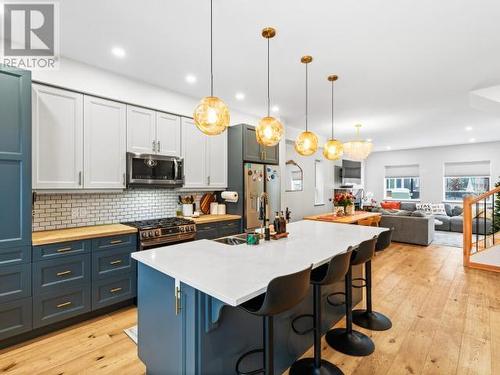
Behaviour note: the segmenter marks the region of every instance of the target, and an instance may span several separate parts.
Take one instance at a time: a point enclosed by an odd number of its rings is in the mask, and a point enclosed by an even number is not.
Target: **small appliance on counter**
[[[178,157],[157,155],[153,154],[137,154],[128,152],[126,155],[126,180],[128,188],[139,187],[162,188],[177,188],[184,186],[184,174],[183,159]]]

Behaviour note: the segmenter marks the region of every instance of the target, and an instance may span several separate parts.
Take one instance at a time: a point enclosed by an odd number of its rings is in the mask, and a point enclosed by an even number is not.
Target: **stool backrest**
[[[381,220],[381,216],[375,216],[377,217],[373,217],[372,220],[371,226],[379,227]]]
[[[379,234],[376,245],[376,251],[380,251],[384,250],[390,246],[392,239],[394,228],[389,229],[391,230],[385,231]]]
[[[339,281],[343,280],[348,271],[351,259],[353,249],[350,247],[343,253],[341,253],[333,257],[328,264],[327,270],[323,278],[320,280],[315,281],[315,284],[324,285],[329,285]]]
[[[372,259],[375,253],[375,249],[377,238],[376,236],[369,240],[363,241],[353,253],[351,260],[351,265],[363,264]]]
[[[373,220],[372,218],[365,218],[367,219],[362,219],[357,222],[358,225],[367,226],[372,226]]]
[[[309,268],[295,273],[278,277],[270,281],[261,308],[255,313],[258,315],[275,315],[288,310],[300,303],[309,293],[312,264]]]

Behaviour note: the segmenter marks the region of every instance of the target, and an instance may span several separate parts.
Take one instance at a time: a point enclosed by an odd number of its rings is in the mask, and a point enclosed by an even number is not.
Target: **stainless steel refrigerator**
[[[275,213],[281,211],[281,190],[279,170],[279,165],[269,165],[250,163],[244,163],[244,216],[245,229],[251,229],[260,227],[261,223],[259,219],[259,208],[261,195],[264,191],[268,194],[269,204],[269,218],[271,223],[274,219]]]

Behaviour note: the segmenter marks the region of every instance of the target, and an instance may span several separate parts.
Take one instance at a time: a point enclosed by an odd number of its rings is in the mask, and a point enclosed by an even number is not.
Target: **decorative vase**
[[[355,211],[355,209],[354,205],[348,205],[345,207],[345,211],[346,215],[354,215]]]
[[[344,207],[338,206],[339,207],[335,207],[335,212],[337,216],[344,216],[345,210],[344,212]]]

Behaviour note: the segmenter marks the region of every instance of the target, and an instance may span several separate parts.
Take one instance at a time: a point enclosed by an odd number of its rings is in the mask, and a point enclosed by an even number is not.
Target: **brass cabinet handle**
[[[70,301],[67,302],[59,304],[56,307],[58,308],[62,308],[70,305],[73,303]]]
[[[112,244],[117,244],[122,242],[122,240],[113,240],[109,242]]]
[[[178,315],[180,314],[181,308],[181,293],[180,288],[181,287],[177,286],[175,288],[175,314]]]
[[[73,272],[70,270],[66,270],[68,271],[58,272],[56,275],[60,277],[62,276],[71,274]]]
[[[72,247],[64,247],[66,248],[61,248],[56,250],[58,253],[70,251],[72,250]]]
[[[122,260],[114,260],[116,261],[111,261],[110,264],[113,265],[119,264],[122,263]]]
[[[110,289],[111,294],[112,293],[115,293],[121,291],[122,289],[121,287],[117,287],[117,288]]]

